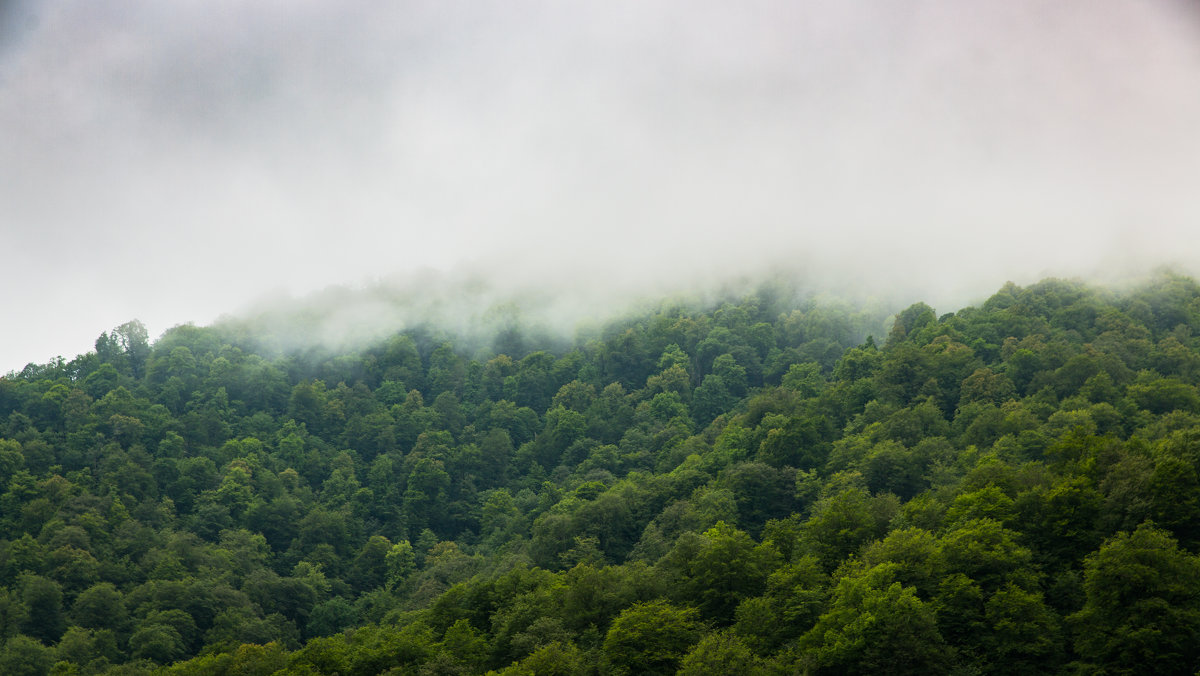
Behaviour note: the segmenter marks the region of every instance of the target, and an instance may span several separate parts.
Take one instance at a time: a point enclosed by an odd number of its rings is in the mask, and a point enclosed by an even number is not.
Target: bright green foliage
[[[386,584],[389,589],[394,589],[404,584],[415,568],[415,561],[416,557],[413,548],[406,539],[391,546],[385,557],[385,565],[386,569],[385,578]]]
[[[1032,553],[1016,541],[1016,533],[989,519],[977,519],[958,524],[940,538],[940,547],[934,558],[935,564],[944,574],[962,573],[989,593],[1010,582],[1029,587],[1035,584],[1036,575],[1031,566]]]
[[[831,608],[801,640],[808,651],[802,661],[817,674],[936,674],[949,672],[950,652],[938,630],[934,610],[916,596],[915,590],[887,580],[890,576],[885,569],[874,569],[861,576],[844,578],[837,586]]]
[[[286,668],[288,663],[288,655],[278,643],[269,643],[265,645],[243,644],[231,653],[224,653],[196,658],[173,665],[164,672],[164,676],[269,676]]]
[[[701,637],[701,627],[695,609],[675,606],[662,601],[636,604],[621,613],[613,622],[604,639],[603,650],[605,672],[611,674],[674,674],[682,660]]]
[[[756,676],[767,672],[762,662],[737,635],[727,631],[710,633],[703,639],[684,657],[677,672],[678,676],[706,676],[714,674],[742,674],[748,676]]]
[[[584,657],[574,645],[555,642],[541,647],[520,661],[498,672],[500,676],[576,676],[589,673]]]
[[[417,665],[429,659],[435,653],[435,643],[429,628],[419,624],[412,624],[400,630],[388,627],[378,626],[360,628],[341,636],[311,640],[303,649],[291,654],[288,668],[296,673],[337,673],[356,676],[366,676],[383,673],[393,668]]]
[[[466,619],[457,621],[447,629],[439,646],[441,655],[449,656],[449,660],[458,668],[467,672],[478,672],[486,660],[488,651],[488,642],[470,624]]]

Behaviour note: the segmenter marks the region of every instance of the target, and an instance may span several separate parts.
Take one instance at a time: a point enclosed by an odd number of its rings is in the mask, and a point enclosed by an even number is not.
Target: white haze
[[[302,296],[331,285],[357,286],[434,271],[448,279],[476,278],[508,295],[532,289],[583,316],[608,311],[633,298],[698,288],[771,268],[788,270],[823,288],[933,304],[942,312],[979,299],[1009,280],[1026,284],[1044,276],[1127,276],[1164,263],[1200,270],[1200,12],[1183,0],[914,0],[910,2],[499,1],[359,2],[192,0],[0,0],[0,372],[88,350],[98,333],[137,316],[156,334],[179,322],[204,323],[275,296]],[[379,307],[358,315],[387,316]]]

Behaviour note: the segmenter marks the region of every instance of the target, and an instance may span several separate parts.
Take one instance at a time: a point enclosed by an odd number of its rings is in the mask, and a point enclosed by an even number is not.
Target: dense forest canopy
[[[941,315],[920,302],[894,315],[763,289],[715,304],[666,304],[566,340],[510,322],[481,340],[431,324],[411,327],[356,348],[284,348],[253,321],[174,327],[154,342],[136,320],[103,333],[90,353],[0,377],[0,674],[511,674],[1196,673],[1200,658],[1200,284],[1166,272],[1141,286],[1120,291],[1052,278],[1024,288],[1009,283],[980,305]]]

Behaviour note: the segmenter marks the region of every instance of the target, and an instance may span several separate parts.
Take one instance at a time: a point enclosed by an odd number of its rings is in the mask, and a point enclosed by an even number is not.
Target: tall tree
[[[1167,533],[1149,524],[1143,524],[1131,533],[1121,532],[1085,560],[1084,588],[1087,596],[1084,607],[1069,618],[1075,627],[1075,648],[1084,661],[1113,673],[1133,674],[1138,673],[1181,674],[1194,672],[1200,665],[1200,592],[1195,581],[1200,580],[1200,558],[1181,549]]]

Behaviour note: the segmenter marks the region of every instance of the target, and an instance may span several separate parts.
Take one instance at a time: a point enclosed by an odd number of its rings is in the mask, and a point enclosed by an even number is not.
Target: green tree
[[[779,564],[779,554],[770,543],[757,544],[745,533],[724,522],[719,522],[700,536],[682,536],[663,564],[676,569],[676,574],[679,578],[679,599],[696,605],[704,617],[722,624],[730,624],[738,604],[763,592],[769,575]]]
[[[78,667],[84,667],[98,657],[102,657],[96,649],[96,631],[72,626],[64,634],[54,649],[54,658],[56,662],[67,662]],[[111,638],[111,632],[102,632],[108,634]]]
[[[624,611],[614,620],[605,637],[602,650],[606,672],[612,674],[675,674],[682,660],[701,637],[701,627],[695,609],[675,606],[663,601],[635,604]]]
[[[131,655],[136,658],[144,658],[163,664],[176,661],[188,654],[184,639],[176,628],[167,624],[147,624],[137,628],[129,638],[129,647]]]
[[[57,641],[66,628],[66,624],[62,605],[63,596],[61,586],[52,580],[36,575],[25,575],[20,582],[22,601],[25,607],[24,620],[20,626],[23,633],[49,644]]]
[[[451,656],[450,665],[469,673],[479,673],[490,649],[486,640],[466,619],[461,619],[446,629],[442,640],[439,645],[443,655]]]
[[[388,589],[397,589],[403,586],[416,567],[416,555],[408,540],[403,540],[391,546],[385,557],[385,583]]]
[[[1086,600],[1083,608],[1069,618],[1075,629],[1075,649],[1084,661],[1109,673],[1127,674],[1144,673],[1176,674],[1191,673],[1200,665],[1200,597],[1195,582],[1200,579],[1200,557],[1179,549],[1177,543],[1166,533],[1150,524],[1141,524],[1133,533],[1121,532],[1085,559],[1084,585]]]
[[[24,621],[26,610],[18,594],[0,587],[0,642],[15,635],[20,631],[20,627]]]
[[[1018,543],[1019,534],[1004,527],[994,520],[985,518],[971,520],[958,524],[939,539],[940,547],[934,560],[944,574],[961,573],[977,583],[984,592],[989,594],[1010,582],[1025,588],[1033,588],[1036,584],[1038,577],[1032,565],[1032,552]]]
[[[50,671],[54,658],[53,650],[43,645],[33,638],[23,635],[18,635],[8,639],[0,653],[0,673],[12,676],[46,676]]]
[[[415,530],[427,527],[444,534],[442,527],[446,524],[448,496],[451,480],[444,468],[442,461],[423,457],[417,459],[406,481],[406,489],[403,496],[404,509],[410,528]]]
[[[803,658],[804,665],[817,674],[947,674],[950,664],[950,652],[938,631],[933,610],[918,598],[914,589],[890,581],[886,565],[857,576],[843,578],[835,592],[832,607],[801,640],[801,645],[808,651]]]
[[[128,617],[122,593],[110,582],[100,582],[80,593],[75,600],[70,613],[70,618],[73,623],[82,627],[95,630],[110,629],[124,630]]]
[[[1045,605],[1040,593],[1028,591],[1014,585],[1009,585],[992,595],[985,605],[985,620],[990,630],[984,640],[990,671],[997,674],[1012,673],[1036,674],[1057,672],[1061,666],[1063,652],[1061,622],[1059,617]]]
[[[707,676],[717,674],[738,674],[748,676],[768,673],[761,661],[736,634],[726,631],[709,633],[684,657],[676,674],[680,676]]]
[[[369,537],[352,562],[347,578],[359,591],[367,591],[384,585],[387,576],[386,563],[386,558],[393,544],[384,537],[377,534]]]
[[[803,529],[803,541],[808,550],[815,554],[827,570],[831,570],[844,559],[869,541],[881,537],[893,510],[882,500],[872,497],[862,488],[851,486],[833,495],[821,499],[812,507],[812,515],[805,523]]]
[[[691,415],[698,426],[705,426],[719,415],[729,410],[737,401],[737,397],[721,377],[713,374],[707,374],[699,386],[693,391],[691,401]]]
[[[149,336],[146,327],[138,320],[134,319],[121,325],[112,331],[119,347],[125,355],[133,377],[139,379],[144,375],[146,361],[150,353]]]
[[[333,635],[358,623],[358,614],[353,604],[340,595],[314,605],[308,618],[304,632],[305,638],[309,638]]]
[[[764,654],[773,652],[811,628],[825,608],[829,593],[828,580],[814,556],[801,556],[795,561],[776,570],[768,577],[766,592],[761,596],[744,600],[737,609],[734,628],[738,635],[746,639],[757,652]]]
[[[572,643],[564,643],[556,641],[540,647],[521,660],[498,672],[502,676],[580,676],[588,672],[585,655]]]

